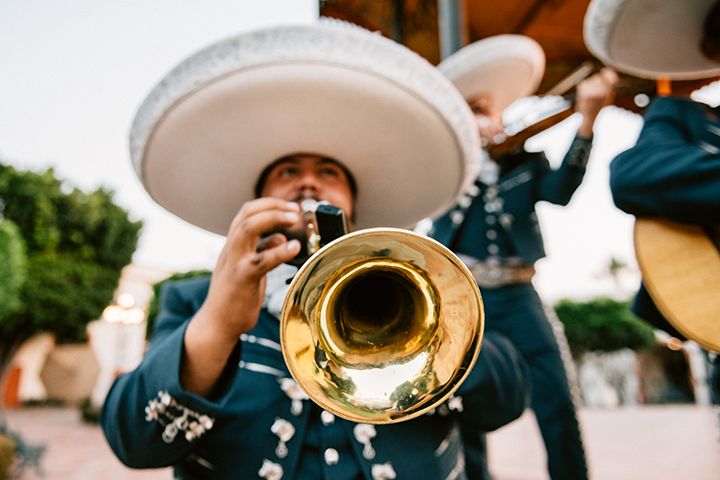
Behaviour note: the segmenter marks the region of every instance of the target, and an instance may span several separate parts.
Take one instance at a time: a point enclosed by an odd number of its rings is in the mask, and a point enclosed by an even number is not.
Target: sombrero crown
[[[472,179],[477,168],[473,159],[477,146],[471,112],[457,91],[432,65],[406,48],[379,35],[341,22],[322,22],[315,25],[275,27],[248,32],[213,44],[186,59],[164,77],[141,105],[131,129],[130,142],[133,167],[150,195],[169,211],[191,223],[211,231],[224,234],[240,205],[254,197],[253,188],[262,170],[273,161],[290,153],[311,153],[335,158],[349,168],[357,183],[356,217],[358,226],[409,226],[423,218],[437,215],[450,207]]]
[[[718,0],[592,0],[588,7],[584,21],[584,35],[586,46],[602,62],[620,71],[642,78],[653,79],[663,77],[675,80],[695,80],[720,75],[720,63],[707,57],[701,49],[703,37],[706,33],[706,17]],[[719,31],[711,32],[717,40]]]
[[[515,100],[533,94],[537,89],[543,76],[545,67],[545,56],[541,46],[534,40],[527,36],[514,34],[503,34],[482,39],[464,47],[448,57],[438,65],[438,69],[450,80],[454,83],[462,95],[469,101],[479,95],[488,96],[497,111],[502,111]]]

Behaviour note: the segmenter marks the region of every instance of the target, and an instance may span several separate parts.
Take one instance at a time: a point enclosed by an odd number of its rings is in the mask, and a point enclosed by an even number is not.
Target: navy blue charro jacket
[[[464,458],[457,428],[460,421],[480,431],[493,430],[517,418],[526,406],[528,390],[525,365],[514,348],[502,335],[486,332],[480,355],[473,370],[454,397],[430,414],[398,424],[370,426],[346,421],[323,411],[301,394],[289,375],[280,350],[278,320],[263,309],[256,328],[241,337],[213,396],[206,398],[185,391],[180,384],[179,375],[185,328],[208,294],[209,278],[202,278],[167,284],[161,296],[161,308],[148,352],[138,369],[118,378],[109,393],[102,413],[102,427],[112,449],[124,464],[138,468],[173,466],[177,478],[231,478],[235,479],[268,478],[300,478],[429,479],[464,478]]]
[[[685,223],[707,225],[720,223],[720,111],[688,99],[676,97],[659,97],[652,102],[645,114],[643,127],[635,145],[617,156],[610,164],[610,183],[614,201],[621,210],[634,215],[660,217]]]
[[[650,105],[644,115],[644,124],[636,144],[616,157],[610,164],[610,184],[615,204],[623,211],[638,216],[663,218],[683,223],[705,226],[720,225],[720,110],[681,97],[658,97]],[[685,337],[665,320],[642,285],[632,308],[635,313],[656,326],[679,338]]]
[[[535,209],[537,201],[545,201],[560,205],[566,205],[582,182],[591,147],[591,140],[576,137],[558,169],[551,168],[544,153],[521,151],[509,154],[516,157],[514,161],[518,166],[501,175],[496,184],[486,185],[478,180],[472,192],[451,210],[434,221],[430,235],[457,253],[465,253],[481,260],[498,253],[480,248],[489,230],[501,229],[500,235],[509,242],[509,252],[501,251],[498,255],[503,256],[509,253],[522,259],[525,264],[531,265],[546,254]],[[458,240],[466,239],[466,245],[476,245],[477,251],[465,251],[458,247]],[[484,209],[486,219],[469,218],[472,209]]]

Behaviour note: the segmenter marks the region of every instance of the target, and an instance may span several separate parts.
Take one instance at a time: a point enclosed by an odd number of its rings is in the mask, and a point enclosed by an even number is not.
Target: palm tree
[[[611,257],[607,266],[607,274],[612,278],[616,289],[618,292],[622,291],[620,281],[620,274],[629,268],[626,262],[613,256]]]

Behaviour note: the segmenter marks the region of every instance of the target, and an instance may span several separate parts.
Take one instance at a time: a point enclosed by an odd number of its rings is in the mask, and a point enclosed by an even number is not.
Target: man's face
[[[261,190],[261,196],[273,197],[299,203],[308,198],[320,201],[324,200],[344,211],[346,218],[352,218],[354,202],[350,180],[341,166],[335,161],[317,156],[301,154],[289,157],[278,162],[270,169]],[[291,233],[301,236],[304,232],[304,225],[302,221],[290,229]]]
[[[491,99],[485,95],[480,94],[475,97],[468,100],[468,104],[475,115],[477,130],[483,146],[488,145],[494,138],[503,133],[502,113],[495,110],[492,103]]]

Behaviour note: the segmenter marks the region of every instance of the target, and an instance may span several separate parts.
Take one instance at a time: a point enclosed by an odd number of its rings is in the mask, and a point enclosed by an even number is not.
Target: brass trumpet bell
[[[313,255],[300,269],[291,283],[282,311],[280,332],[284,358],[293,377],[310,398],[323,408],[340,417],[357,422],[378,424],[399,422],[419,416],[443,402],[458,388],[474,364],[480,349],[484,324],[484,313],[480,293],[469,271],[453,253],[434,240],[405,230],[385,228],[359,230],[330,243]]]

